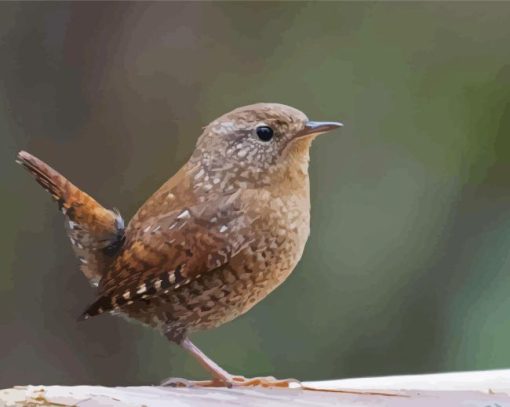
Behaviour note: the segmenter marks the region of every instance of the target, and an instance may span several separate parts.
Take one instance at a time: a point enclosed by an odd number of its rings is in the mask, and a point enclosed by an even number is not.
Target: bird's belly
[[[249,310],[283,282],[293,270],[301,257],[309,232],[308,218],[303,218],[301,222],[294,228],[281,231],[267,232],[263,241],[254,242],[237,255],[227,267],[215,271],[197,280],[184,290],[192,290],[196,293],[203,287],[211,287],[204,290],[204,294],[197,302],[199,318],[191,318],[187,324],[189,331],[214,328],[233,319]],[[202,304],[201,308],[198,304]]]

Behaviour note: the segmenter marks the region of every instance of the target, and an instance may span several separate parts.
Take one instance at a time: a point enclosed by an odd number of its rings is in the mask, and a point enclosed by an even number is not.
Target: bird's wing
[[[119,309],[136,301],[145,301],[176,290],[200,275],[225,265],[242,249],[250,243],[249,224],[255,220],[257,215],[249,214],[243,202],[247,202],[237,194],[212,202],[208,202],[176,211],[166,215],[148,219],[136,227],[136,231],[129,235],[120,254],[100,284],[100,296],[84,313],[84,318]]]

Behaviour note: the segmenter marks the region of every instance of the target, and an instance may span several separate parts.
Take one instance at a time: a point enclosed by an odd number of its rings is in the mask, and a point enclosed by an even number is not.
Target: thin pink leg
[[[232,376],[201,351],[201,350],[192,343],[189,338],[185,338],[179,345],[189,352],[214,378],[222,382],[232,382]]]
[[[165,381],[163,385],[179,387],[181,386],[190,387],[198,386],[199,387],[224,387],[243,386],[249,387],[253,386],[289,388],[291,384],[296,383],[300,385],[299,381],[292,379],[278,380],[273,377],[268,377],[246,378],[242,376],[234,376],[230,374],[208,357],[187,338],[185,338],[178,344],[184,349],[190,353],[212,376],[213,380],[197,381],[191,381],[186,379],[172,378]]]

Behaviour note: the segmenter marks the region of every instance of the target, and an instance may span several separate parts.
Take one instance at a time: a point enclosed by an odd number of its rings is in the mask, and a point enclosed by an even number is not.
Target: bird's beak
[[[328,122],[308,121],[305,125],[303,129],[295,136],[300,137],[311,135],[317,135],[331,131],[343,126],[343,124],[339,122]]]

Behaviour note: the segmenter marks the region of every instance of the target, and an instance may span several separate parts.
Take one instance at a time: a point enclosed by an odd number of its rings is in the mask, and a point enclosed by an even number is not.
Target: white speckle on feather
[[[168,275],[169,282],[170,284],[174,284],[175,282],[175,275],[173,271],[171,272],[169,272]]]
[[[204,174],[204,170],[202,169],[200,169],[200,170],[194,177],[195,180],[197,180],[201,178]]]
[[[138,287],[137,294],[142,294],[146,292],[146,286],[147,285],[143,284]]]
[[[161,279],[157,279],[156,281],[155,279],[154,286],[157,291],[158,290],[161,288],[162,281]]]
[[[130,291],[128,290],[123,293],[123,298],[127,300],[130,298]]]
[[[221,234],[222,233],[223,233],[228,230],[228,227],[226,225],[222,225],[219,230]]]
[[[190,211],[186,209],[177,216],[177,219],[189,219],[191,216]]]

